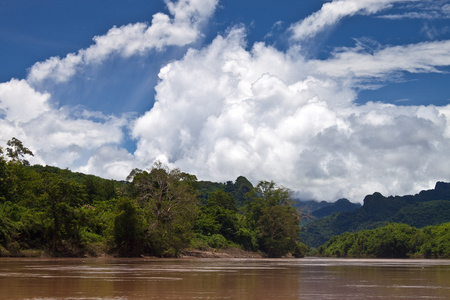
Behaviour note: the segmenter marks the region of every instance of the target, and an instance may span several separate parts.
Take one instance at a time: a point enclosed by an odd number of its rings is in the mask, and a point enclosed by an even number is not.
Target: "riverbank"
[[[225,249],[214,249],[206,251],[202,250],[193,249],[184,251],[181,256],[183,258],[264,258],[260,253],[247,251],[237,248],[227,248]]]
[[[179,258],[262,258],[264,257],[261,253],[257,252],[246,251],[235,247],[229,247],[231,248],[217,249],[212,248],[208,250],[190,249],[182,251]],[[16,252],[9,251],[2,247],[0,247],[0,257],[25,258],[45,258],[56,257],[53,254],[43,250],[33,250],[35,249],[26,250],[14,251]],[[81,256],[67,255],[57,255],[57,257],[96,257],[100,258],[111,257],[119,257],[115,255],[108,253],[96,253],[96,255],[85,255]]]

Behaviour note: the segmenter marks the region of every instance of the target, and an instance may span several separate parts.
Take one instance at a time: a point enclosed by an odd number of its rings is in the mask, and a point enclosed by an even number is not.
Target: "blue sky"
[[[365,194],[378,191],[388,195],[412,193],[432,187],[436,180],[450,181],[450,170],[447,155],[450,150],[450,0],[339,0],[329,1],[309,0],[253,1],[213,0],[151,1],[135,0],[105,1],[66,0],[18,1],[0,0],[0,141],[3,146],[14,135],[36,153],[31,163],[48,164],[114,179],[124,179],[132,168],[148,168],[157,160],[195,175],[202,180],[227,181],[243,174],[255,183],[259,180],[271,180],[290,188],[304,199],[333,200],[344,197],[361,202]]]

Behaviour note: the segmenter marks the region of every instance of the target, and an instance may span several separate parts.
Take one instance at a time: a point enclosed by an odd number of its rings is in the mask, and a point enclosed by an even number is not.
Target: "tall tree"
[[[272,181],[260,181],[252,193],[253,201],[249,203],[249,218],[258,231],[260,236],[260,246],[263,251],[267,253],[269,257],[279,257],[294,251],[299,241],[298,235],[300,230],[299,225],[299,214],[292,204],[292,192],[288,189],[277,185]]]
[[[69,180],[51,173],[43,173],[43,192],[41,196],[41,200],[47,208],[48,215],[52,221],[51,236],[51,249],[53,253],[64,252],[68,249],[65,244],[76,243],[80,237],[80,223],[79,208],[85,201],[84,187],[72,180]]]
[[[27,155],[34,156],[34,155],[31,150],[24,146],[22,142],[16,138],[14,136],[12,139],[7,142],[7,156],[14,162],[19,162],[23,164],[24,165],[29,166],[29,161],[24,158],[26,154]]]
[[[198,198],[194,187],[196,182],[196,177],[176,169],[171,170],[157,161],[149,172],[145,171],[135,172],[133,177],[132,186],[132,192],[139,206],[143,209],[146,220],[146,237],[148,250],[151,254],[161,256],[174,256],[178,255],[180,250],[187,246],[191,238],[193,225],[198,212]]]
[[[119,212],[115,218],[114,222],[113,233],[115,244],[120,256],[124,256],[131,257],[141,255],[143,250],[143,230],[142,211],[130,198],[120,198],[118,205],[118,210]]]
[[[8,193],[9,184],[8,183],[8,171],[6,161],[3,156],[3,151],[1,147],[0,148],[0,202],[2,202],[5,200]]]

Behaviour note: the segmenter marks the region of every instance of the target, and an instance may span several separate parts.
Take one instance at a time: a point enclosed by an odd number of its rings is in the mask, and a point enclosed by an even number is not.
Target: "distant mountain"
[[[332,205],[332,203],[331,202],[323,201],[320,202],[312,200],[307,201],[296,199],[296,203],[295,206],[303,212],[311,215],[312,213],[313,212],[318,210],[324,207]]]
[[[335,202],[316,210],[312,212],[312,215],[318,219],[320,219],[329,215],[335,212],[340,212],[353,211],[361,207],[361,204],[357,203],[353,203],[351,202],[347,199],[343,198],[344,199],[340,199]]]
[[[352,203],[347,199],[343,198],[333,202],[329,202],[323,201],[319,202],[311,200],[309,201],[304,201],[298,200],[295,206],[303,213],[302,225],[306,225],[312,221],[323,218],[336,212],[340,212],[353,211],[361,207],[361,204],[357,203]]]
[[[450,221],[450,183],[438,182],[433,190],[422,191],[417,195],[397,196],[386,197],[379,193],[375,193],[365,197],[363,206],[353,211],[335,212],[330,215],[318,220],[312,222],[303,227],[300,236],[303,242],[308,245],[313,247],[317,247],[323,244],[334,236],[346,232],[354,232],[365,229],[372,229],[385,225],[386,222],[397,222],[420,228],[430,225],[435,225]]]

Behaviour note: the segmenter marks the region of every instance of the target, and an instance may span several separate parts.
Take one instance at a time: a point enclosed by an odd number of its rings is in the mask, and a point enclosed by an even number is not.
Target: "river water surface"
[[[300,259],[12,259],[0,258],[0,299],[170,299],[302,299],[450,299],[450,260],[364,260],[342,259],[316,259],[312,258]]]

